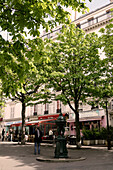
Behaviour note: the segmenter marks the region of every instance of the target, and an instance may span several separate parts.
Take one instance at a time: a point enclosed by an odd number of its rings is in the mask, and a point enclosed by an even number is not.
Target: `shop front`
[[[98,109],[98,111],[95,111],[83,112],[79,114],[79,118],[80,130],[80,134],[82,138],[82,130],[84,129],[88,129],[92,130],[96,128],[97,129],[99,129],[103,127],[106,127],[106,117],[104,111],[100,110],[100,113]],[[76,138],[76,126],[75,119],[75,115],[76,114],[72,113],[67,121],[69,124],[69,136],[70,140],[72,137],[73,139]]]
[[[43,141],[45,141],[49,140],[49,139],[51,135],[50,136],[50,131],[52,131],[52,136],[57,135],[57,129],[56,124],[55,122],[59,115],[60,114],[56,114],[50,115],[49,114],[47,115],[40,116],[36,119],[38,120],[30,120],[25,122],[25,135],[28,135],[28,140],[29,142],[33,142],[34,141],[34,137],[35,127],[39,124],[41,131],[42,129],[43,135]],[[18,140],[19,133],[21,136],[21,131],[22,121],[17,121],[13,122],[7,122],[6,125],[6,131],[13,134],[13,139],[11,140],[16,141]],[[67,116],[68,115],[64,113],[63,116]],[[52,140],[52,137],[51,138]]]

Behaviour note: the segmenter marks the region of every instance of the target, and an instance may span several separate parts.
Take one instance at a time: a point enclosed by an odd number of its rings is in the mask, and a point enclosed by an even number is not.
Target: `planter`
[[[95,145],[98,145],[99,144],[98,140],[95,140]]]
[[[100,145],[104,145],[105,144],[105,140],[98,140],[98,144]]]
[[[113,141],[111,141],[111,145],[113,146]]]
[[[90,144],[90,140],[83,140],[83,145],[89,146]]]
[[[105,144],[107,147],[108,145],[108,143],[106,139]],[[110,141],[111,146],[113,146],[113,141]]]
[[[95,140],[90,140],[90,145],[94,145],[95,144]]]

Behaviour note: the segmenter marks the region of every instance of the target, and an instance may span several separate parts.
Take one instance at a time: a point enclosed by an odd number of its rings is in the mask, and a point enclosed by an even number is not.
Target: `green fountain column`
[[[68,158],[68,152],[66,147],[67,141],[65,137],[64,138],[65,127],[66,125],[66,121],[61,112],[57,120],[56,121],[58,135],[56,141],[55,156],[53,157],[58,158]]]

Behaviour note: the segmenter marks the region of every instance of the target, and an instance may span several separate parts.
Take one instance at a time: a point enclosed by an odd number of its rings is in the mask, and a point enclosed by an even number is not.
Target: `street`
[[[74,148],[72,149],[68,149],[68,156],[71,158],[85,157],[86,159],[81,161],[69,162],[41,162],[36,160],[36,159],[38,156],[39,155],[34,155],[34,145],[32,144],[23,145],[19,145],[16,143],[12,143],[8,142],[6,143],[4,142],[0,142],[0,170],[45,170],[43,169],[50,170],[97,170],[113,170],[113,150],[109,151],[105,148],[104,147],[100,149],[98,148],[89,148],[83,147],[79,150],[78,150]],[[51,146],[41,146],[41,152],[40,156],[53,158],[54,156],[54,148]]]

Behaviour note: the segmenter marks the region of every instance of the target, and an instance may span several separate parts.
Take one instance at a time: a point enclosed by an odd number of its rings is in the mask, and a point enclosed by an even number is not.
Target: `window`
[[[60,101],[58,99],[57,104],[57,106],[56,113],[60,113],[61,111],[60,105],[61,105]]]
[[[49,112],[49,103],[46,103],[45,105],[45,109],[44,114],[48,114]]]
[[[37,114],[37,105],[34,105],[34,116],[38,115]]]
[[[91,108],[91,110],[100,108],[97,106],[99,105],[92,105]]]
[[[94,24],[94,18],[92,17],[88,19],[88,24],[89,26]]]
[[[30,106],[30,115],[34,114],[33,113],[33,106]]]
[[[107,17],[107,18],[111,17],[111,13],[110,9],[106,11]]]
[[[55,113],[56,107],[56,101],[53,101],[53,113]]]
[[[79,110],[80,112],[83,111],[83,105],[81,101],[79,104]]]
[[[76,23],[76,27],[81,28],[81,26],[79,22],[77,25]]]
[[[14,118],[15,109],[13,105],[11,108],[10,114],[10,118]]]

